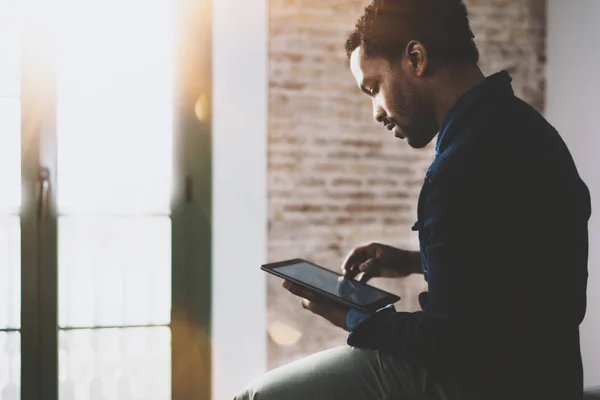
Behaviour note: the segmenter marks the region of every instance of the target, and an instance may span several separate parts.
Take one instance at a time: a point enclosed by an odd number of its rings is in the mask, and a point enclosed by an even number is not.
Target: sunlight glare
[[[282,322],[277,321],[270,324],[268,329],[268,333],[271,339],[277,344],[281,346],[290,346],[295,344],[302,336],[301,332],[294,328]]]
[[[62,11],[57,21],[58,51],[58,169],[60,185],[58,196],[59,212],[64,213],[168,213],[170,208],[172,171],[173,111],[172,93],[173,65],[172,1],[168,0],[57,0]]]

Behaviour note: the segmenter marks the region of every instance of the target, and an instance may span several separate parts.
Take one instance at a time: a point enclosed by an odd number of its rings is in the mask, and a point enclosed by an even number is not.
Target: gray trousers
[[[459,396],[459,391],[450,384],[438,381],[425,369],[413,367],[389,355],[376,351],[342,346],[325,351],[288,364],[269,372],[246,388],[234,400],[426,400],[444,400],[465,399]]]

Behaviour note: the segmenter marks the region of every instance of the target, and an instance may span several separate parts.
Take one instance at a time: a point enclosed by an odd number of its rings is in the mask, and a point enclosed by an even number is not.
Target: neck
[[[439,70],[434,84],[434,109],[437,125],[440,127],[446,115],[458,100],[459,98],[472,89],[485,81],[485,77],[481,71],[477,66],[467,68],[463,67],[449,67]]]

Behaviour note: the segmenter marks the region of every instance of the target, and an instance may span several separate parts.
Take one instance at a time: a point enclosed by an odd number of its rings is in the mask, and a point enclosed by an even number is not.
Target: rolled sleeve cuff
[[[380,309],[373,313],[365,312],[361,310],[355,309],[353,308],[348,311],[347,315],[347,319],[346,323],[349,331],[352,332],[360,325],[368,321],[371,317],[377,313],[385,311],[389,309],[396,310],[393,304],[389,305],[384,307]]]

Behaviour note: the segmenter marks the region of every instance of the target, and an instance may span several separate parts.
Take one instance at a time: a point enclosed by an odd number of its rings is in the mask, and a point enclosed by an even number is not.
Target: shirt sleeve
[[[376,314],[376,313],[394,311],[395,309],[393,304],[384,307],[380,309],[375,312],[367,312],[357,309],[353,308],[348,311],[347,316],[347,326],[350,332],[356,330],[361,324],[366,322]]]
[[[485,310],[493,312],[485,282],[489,279],[494,279],[494,272],[490,272],[486,265],[486,256],[495,252],[495,237],[489,226],[498,201],[492,181],[478,181],[481,171],[470,173],[467,167],[462,173],[432,178],[422,212],[424,220],[420,222],[420,238],[424,259],[427,264],[429,293],[426,307],[420,312],[392,312],[378,313],[357,326],[348,336],[348,345],[376,349],[394,354],[406,361],[431,367],[441,367],[445,360],[475,357],[478,351],[484,351],[483,343],[493,340],[487,333],[481,318]]]

